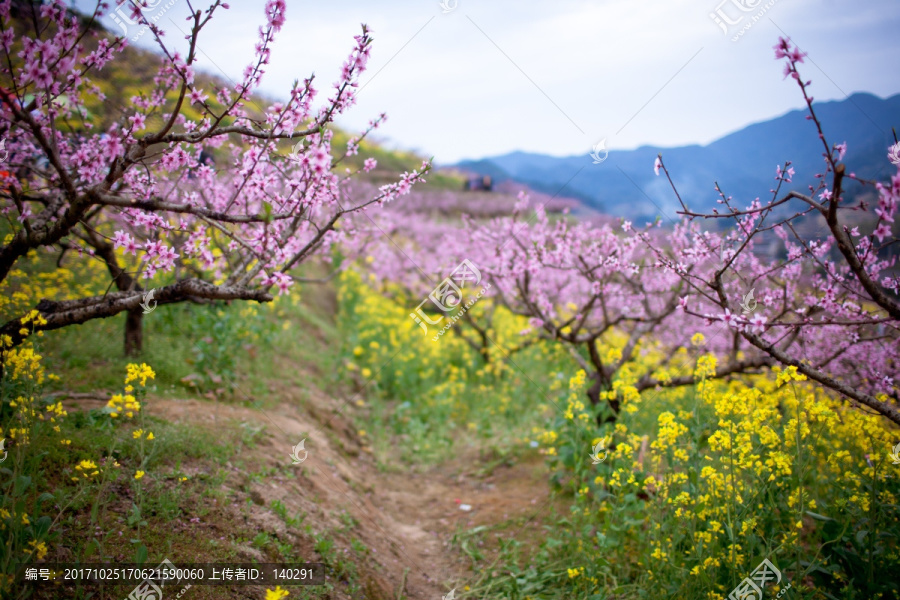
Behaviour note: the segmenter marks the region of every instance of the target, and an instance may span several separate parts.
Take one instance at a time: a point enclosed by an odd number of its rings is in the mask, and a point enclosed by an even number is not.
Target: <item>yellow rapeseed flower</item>
[[[47,555],[48,551],[46,544],[43,542],[39,542],[35,540],[30,540],[29,545],[31,548],[30,552],[33,554],[36,554],[36,559],[41,560]]]
[[[265,600],[281,600],[288,597],[289,593],[285,590],[278,586],[274,590],[266,589],[266,595]]]
[[[150,366],[145,363],[138,364],[131,363],[126,366],[127,374],[125,380],[125,384],[128,384],[135,380],[139,380],[141,386],[145,386],[147,379],[155,379],[155,373]]]

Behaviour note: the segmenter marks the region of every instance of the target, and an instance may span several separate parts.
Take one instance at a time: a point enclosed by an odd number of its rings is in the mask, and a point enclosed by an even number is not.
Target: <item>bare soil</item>
[[[442,465],[421,472],[397,465],[379,468],[364,440],[360,439],[347,412],[357,409],[322,394],[306,393],[312,400],[303,407],[287,402],[266,410],[228,403],[193,399],[148,399],[148,413],[168,421],[217,430],[265,426],[265,433],[241,452],[243,471],[234,467],[225,484],[227,495],[237,500],[208,515],[212,520],[190,530],[195,539],[218,538],[235,523],[294,542],[297,551],[310,562],[320,562],[307,535],[290,529],[270,508],[275,499],[285,504],[289,516],[303,510],[307,515],[303,525],[311,524],[315,533],[345,529],[348,514],[357,524],[343,534],[335,534],[339,548],[353,536],[371,550],[357,566],[363,589],[362,597],[374,600],[404,598],[438,600],[471,574],[471,560],[450,542],[455,533],[481,526],[502,525],[494,536],[535,537],[548,508],[547,471],[539,455],[511,464],[502,462],[485,467],[485,460],[474,450],[457,456]],[[306,436],[307,460],[294,466],[289,456],[293,446]],[[260,551],[248,546],[239,548],[239,556],[264,561]],[[250,477],[251,464],[253,472],[275,473],[266,477]],[[333,598],[350,598],[337,587]],[[490,557],[492,543],[481,551]],[[181,465],[189,474],[192,465]],[[461,510],[462,505],[472,506],[470,511]]]

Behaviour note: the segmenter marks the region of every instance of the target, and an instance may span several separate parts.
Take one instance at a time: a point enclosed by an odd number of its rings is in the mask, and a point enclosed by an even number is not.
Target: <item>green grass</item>
[[[39,423],[30,448],[40,448],[41,452],[22,452],[22,471],[29,474],[22,504],[35,523],[41,515],[60,516],[52,531],[64,526],[67,539],[51,534],[45,538],[51,548],[63,547],[73,560],[121,558],[131,562],[142,547],[152,549],[150,563],[159,554],[173,553],[209,561],[234,561],[239,543],[252,541],[273,561],[309,560],[295,551],[297,536],[308,538],[311,548],[313,532],[302,513],[289,515],[284,507],[276,509],[296,537],[282,540],[275,532],[243,533],[240,523],[222,523],[222,507],[234,501],[235,495],[223,487],[231,471],[229,464],[250,474],[250,480],[264,482],[274,476],[297,476],[293,469],[264,468],[251,472],[241,455],[244,449],[252,450],[266,434],[266,424],[239,423],[214,428],[174,423],[144,414],[142,428],[155,434],[142,455],[131,434],[138,421],[113,420],[101,408],[74,411],[58,421],[59,432],[50,432],[49,423]],[[328,289],[309,289],[315,306],[282,302],[259,306],[253,314],[246,303],[162,306],[144,317],[144,354],[133,359],[122,356],[123,316],[47,333],[34,341],[48,372],[58,375],[60,380],[47,382],[42,394],[54,393],[53,401],[66,398],[65,393],[87,393],[102,401],[122,391],[126,364],[145,361],[155,369],[156,378],[148,381],[146,403],[159,398],[184,398],[267,407],[286,401],[302,404],[308,401],[311,388],[334,385],[336,355],[321,350],[336,345],[332,316],[317,297]],[[357,542],[351,556],[339,551],[331,535],[343,535],[344,530],[319,539],[338,583],[360,590],[355,564],[363,547]],[[226,540],[172,536],[171,524],[195,518],[220,522]],[[121,465],[88,484],[70,481],[73,466],[82,459],[96,461],[105,456]],[[10,483],[9,461],[1,468],[3,485]],[[322,588],[299,591],[299,597],[316,597]],[[138,468],[147,472],[138,486],[132,476]],[[53,494],[44,497],[39,508],[38,496],[48,490]],[[70,439],[70,445],[60,445],[59,439]],[[5,389],[5,398],[15,390]],[[187,464],[193,474],[185,475]]]
[[[698,599],[715,585],[726,587],[744,571],[726,565],[708,581],[688,578],[687,568],[648,559],[653,544],[662,543],[673,559],[699,547],[690,537],[709,523],[672,516],[670,505],[637,487],[614,489],[607,485],[616,468],[632,469],[625,457],[586,470],[583,464],[595,423],[564,419],[555,405],[565,406],[570,393],[565,383],[575,370],[565,357],[537,346],[515,355],[515,366],[500,372],[488,371],[475,353],[451,344],[440,347],[441,364],[426,366],[416,338],[401,338],[397,347],[385,348],[400,323],[411,328],[403,306],[394,319],[383,304],[366,319],[355,310],[363,295],[345,294],[336,320],[327,307],[336,305],[333,288],[304,286],[302,303],[277,302],[248,312],[247,303],[163,306],[145,317],[145,353],[136,361],[151,364],[158,376],[148,384],[149,398],[185,398],[267,407],[286,401],[304,405],[316,393],[331,393],[360,430],[359,440],[370,445],[381,470],[429,469],[463,454],[472,457],[473,476],[483,479],[525,457],[535,427],[559,432],[552,506],[535,521],[522,516],[456,532],[450,543],[472,569],[460,598],[492,600],[674,598],[686,592]],[[60,422],[60,436],[51,435],[43,422],[34,451],[21,458],[29,482],[17,483],[34,523],[73,500],[58,522],[72,538],[63,543],[76,559],[135,556],[141,546],[160,552],[183,550],[171,534],[171,523],[190,518],[223,519],[219,507],[277,476],[297,476],[297,470],[251,465],[240,453],[258,447],[269,429],[263,422],[204,429],[145,416],[144,428],[153,431],[157,440],[142,455],[126,427],[97,410],[74,412]],[[837,568],[859,588],[846,587],[836,594],[859,600],[874,589],[890,600],[888,568],[871,569],[870,565],[897,566],[896,479],[862,488],[874,499],[872,511],[848,508],[841,491],[815,479],[806,456],[791,476],[795,484],[815,491],[820,505],[805,527],[799,550],[807,565],[786,563],[785,573],[800,573],[788,597],[797,600],[827,599],[802,586],[814,582],[824,590]],[[367,586],[360,566],[370,554],[357,521],[348,513],[336,514],[340,527],[317,531],[304,512],[293,514],[277,499],[268,506],[296,537],[227,524],[225,540],[198,537],[196,552],[212,560],[234,560],[241,545],[255,547],[273,560],[305,559],[293,545],[299,534],[329,568],[343,590],[364,594]],[[37,340],[49,370],[62,378],[47,388],[75,392],[120,392],[127,359],[121,355],[122,317],[48,333]],[[686,473],[685,488],[697,495],[701,489],[702,454],[710,454],[709,436],[719,427],[716,413],[692,386],[674,393],[645,392],[640,411],[620,416],[637,450],[644,435],[656,439],[660,415],[670,410],[687,428],[677,446],[691,451],[691,460],[676,468],[662,456],[636,475]],[[758,553],[795,521],[781,496],[762,481],[758,517],[767,530],[752,551]],[[74,462],[110,456],[120,463],[123,477],[94,485],[89,494],[69,479]],[[232,466],[247,475],[240,492],[222,491]],[[815,550],[825,541],[833,550],[833,563],[816,562]],[[829,440],[812,437],[809,451],[829,452]],[[360,367],[379,373],[367,388],[358,377]],[[708,550],[725,557],[725,532]],[[382,357],[398,354],[391,369],[377,372]],[[138,490],[132,475],[137,468],[148,471]],[[331,445],[348,452],[339,436],[329,433]],[[653,580],[651,570],[669,568],[666,576]],[[182,482],[186,464],[199,473]],[[71,446],[58,445],[58,436],[71,440]],[[569,569],[584,567],[584,574],[573,576]]]
[[[144,316],[144,341],[142,354],[137,357],[125,357],[123,351],[125,314],[47,333],[41,338],[34,338],[39,351],[45,358],[48,371],[59,375],[61,382],[47,386],[48,391],[63,390],[78,393],[120,390],[126,364],[133,362],[147,362],[157,374],[147,391],[153,396],[174,397],[197,394],[246,402],[259,402],[267,406],[277,401],[277,387],[294,386],[305,401],[310,382],[320,389],[334,382],[334,356],[322,351],[322,346],[332,346],[336,331],[327,318],[304,306],[284,306],[280,303],[256,305],[240,302],[226,303],[219,302],[209,305],[182,304],[158,306],[153,312]],[[286,356],[295,364],[311,366],[307,370],[284,369]]]

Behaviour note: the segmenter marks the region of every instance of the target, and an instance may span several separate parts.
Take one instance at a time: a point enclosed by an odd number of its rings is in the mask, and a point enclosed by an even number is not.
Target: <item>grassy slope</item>
[[[453,496],[476,502],[481,511],[472,522],[458,520],[443,533],[454,549],[448,564],[422,566],[421,557],[398,556],[398,567],[408,565],[444,578],[484,563],[506,538],[521,537],[535,498],[546,496],[544,468],[537,456],[524,457],[521,448],[441,426],[432,434],[447,441],[445,454],[396,452],[411,441],[385,427],[397,403],[343,377],[340,356],[349,353],[335,320],[335,295],[330,286],[305,287],[303,302],[262,308],[260,316],[248,317],[246,304],[161,307],[146,317],[146,351],[140,360],[153,365],[157,378],[148,384],[147,417],[143,428],[154,432],[152,451],[143,463],[130,432],[139,425],[112,420],[101,411],[109,395],[120,389],[127,360],[121,356],[121,317],[47,333],[38,344],[47,368],[61,379],[45,388],[45,393],[59,393],[71,415],[62,421],[62,437],[73,441],[66,447],[46,445],[46,453],[31,457],[35,488],[55,490],[56,498],[76,498],[60,520],[60,536],[47,560],[133,562],[137,538],[151,550],[151,562],[158,556],[178,557],[177,562],[317,561],[329,564],[331,579],[327,588],[297,588],[290,598],[351,596],[364,590],[367,598],[416,597],[413,576],[388,569],[378,545],[401,531],[401,525],[387,531],[378,510],[357,511],[364,495],[390,493],[410,484],[411,468],[423,474],[419,482],[411,484],[417,494],[449,472],[472,483],[450,492],[438,487],[431,493],[454,514]],[[288,445],[269,415],[302,414],[314,429],[323,430],[332,451],[324,461],[334,469],[350,463],[346,493],[355,499],[330,498],[317,475],[328,473],[329,467],[296,469],[286,458]],[[69,480],[73,463],[113,455],[123,467],[114,480],[80,495]],[[235,360],[209,363],[210,369],[227,374],[220,382],[184,380],[196,370],[210,335],[227,346],[229,337],[247,329],[248,321],[259,337],[234,341],[227,349]],[[291,489],[303,497],[311,485],[314,491],[298,505],[294,496],[274,500],[267,491],[273,487]],[[191,598],[234,598],[220,588],[197,587]],[[317,404],[323,390],[332,392],[340,411]],[[405,510],[430,517],[421,497]],[[140,493],[129,475],[139,468],[146,470]],[[363,456],[370,465],[371,479],[356,472]],[[494,498],[489,490],[499,473],[501,487]],[[207,424],[196,416],[208,412],[215,421]],[[522,476],[503,475],[519,464]],[[194,412],[194,421],[183,419],[181,410]],[[525,433],[519,430],[508,432],[511,440]],[[143,511],[134,512],[142,497]],[[405,580],[407,592],[397,595]]]
[[[99,410],[113,391],[121,389],[125,363],[119,341],[124,319],[113,318],[49,333],[39,345],[49,371],[59,374],[62,383],[52,386],[104,399],[93,403],[90,397],[66,402],[71,416],[63,421],[63,437],[73,440],[69,447],[49,447],[36,470],[35,487],[62,491],[59,497],[70,497],[67,473],[75,461],[113,455],[122,465],[122,475],[105,487],[77,498],[60,522],[65,538],[56,551],[57,557],[84,560],[103,558],[133,561],[134,546],[128,541],[138,536],[152,552],[200,562],[248,560],[248,556],[275,561],[303,559],[318,543],[323,550],[332,542],[329,532],[302,526],[303,514],[288,514],[276,505],[275,512],[298,530],[297,539],[279,542],[276,535],[237,521],[227,507],[244,500],[251,480],[265,480],[277,475],[270,470],[259,470],[241,458],[265,435],[265,427],[258,422],[245,421],[212,427],[170,422],[164,418],[149,416],[144,427],[154,432],[153,452],[142,467],[149,474],[144,481],[142,527],[138,529],[132,506],[137,496],[127,476],[141,465],[136,446],[129,434],[132,428],[112,421]],[[300,306],[282,323],[291,323],[295,331],[276,328],[270,320],[265,344],[244,342],[231,366],[239,381],[227,396],[233,405],[251,405],[250,396],[269,407],[276,401],[268,390],[287,382],[312,390],[309,379],[317,380],[316,372],[331,372],[328,353],[315,352],[311,337],[335,338],[328,319]],[[162,307],[146,318],[147,352],[140,359],[154,366],[158,378],[148,386],[148,408],[162,398],[200,397],[202,390],[181,380],[193,372],[204,344],[197,333],[211,323],[208,307],[185,307]],[[273,357],[281,355],[309,365],[318,358],[318,367],[300,377],[300,371],[279,372]],[[221,306],[211,309],[218,321],[237,326],[243,306]],[[209,525],[186,536],[171,533],[182,528],[194,517]],[[196,588],[191,598],[222,597],[212,588]],[[225,486],[236,472],[243,484]],[[339,558],[332,559],[339,572],[348,571]],[[286,469],[283,476],[296,477],[293,470]],[[316,560],[324,560],[331,555],[323,551]],[[221,333],[229,335],[237,332],[237,327]]]

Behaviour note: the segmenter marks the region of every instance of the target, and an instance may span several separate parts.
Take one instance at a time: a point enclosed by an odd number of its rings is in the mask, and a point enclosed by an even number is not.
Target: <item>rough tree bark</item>
[[[127,312],[124,334],[124,355],[128,357],[138,356],[142,353],[143,341],[143,310],[139,308]]]

